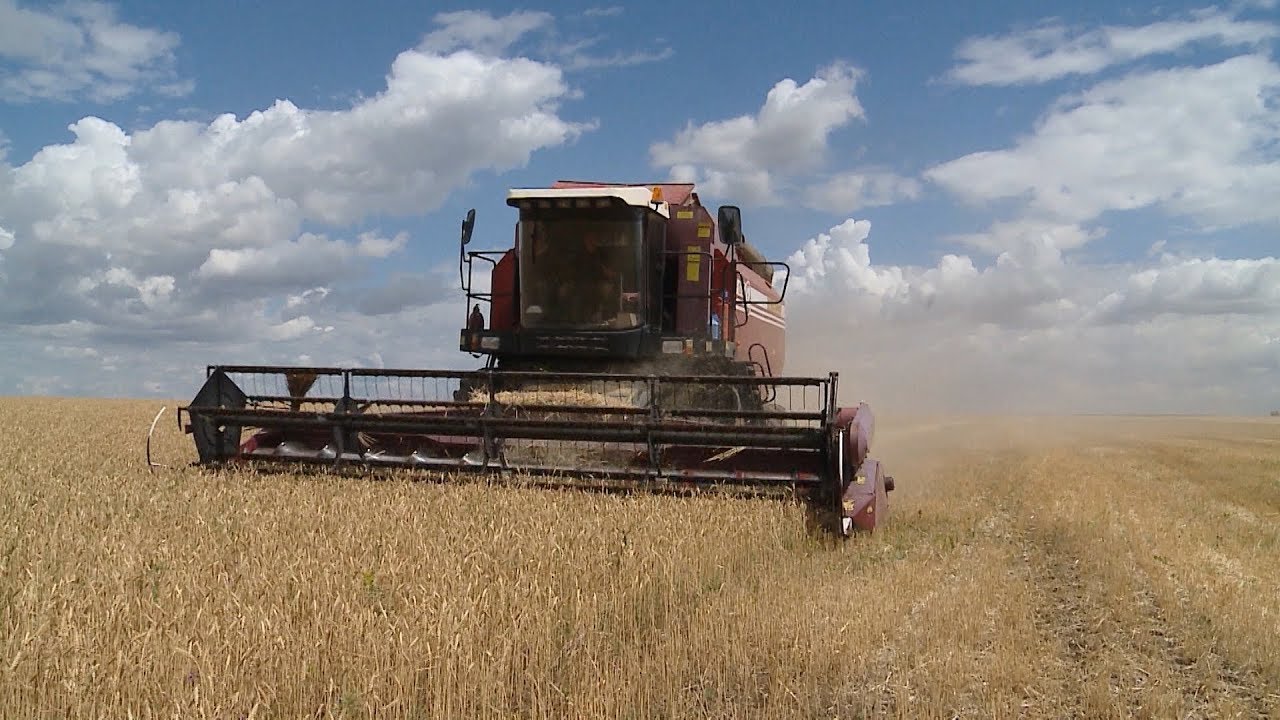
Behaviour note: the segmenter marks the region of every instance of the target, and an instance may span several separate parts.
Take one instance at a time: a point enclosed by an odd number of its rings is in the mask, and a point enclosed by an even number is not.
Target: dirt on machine
[[[560,181],[548,187],[511,189],[506,203],[518,212],[512,246],[494,250],[471,250],[475,209],[462,222],[458,273],[466,301],[458,349],[485,362],[473,371],[235,365],[209,366],[206,381],[189,405],[179,409],[179,423],[193,436],[200,464],[299,464],[359,471],[400,468],[439,474],[473,473],[610,490],[691,493],[711,491],[796,498],[805,503],[811,520],[837,536],[872,530],[885,520],[893,481],[869,454],[876,421],[866,403],[841,406],[837,373],[816,377],[786,376],[784,300],[790,269],[784,262],[768,261],[745,239],[738,207],[720,206],[715,218],[700,202],[693,184],[630,184]]]

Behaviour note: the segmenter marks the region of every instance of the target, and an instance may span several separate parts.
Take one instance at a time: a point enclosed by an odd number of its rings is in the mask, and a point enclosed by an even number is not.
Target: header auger
[[[474,371],[253,366],[210,366],[205,384],[179,415],[194,438],[200,463],[295,463],[352,469],[401,468],[448,473],[480,473],[607,489],[684,492],[714,489],[739,494],[799,497],[821,526],[841,536],[883,522],[893,481],[869,455],[875,420],[866,404],[840,407],[836,373],[821,377],[783,377],[785,321],[783,303],[789,270],[785,263],[767,261],[744,240],[738,208],[722,206],[714,220],[687,184],[629,185],[559,181],[549,188],[510,190],[507,203],[520,211],[513,248],[490,251],[469,250],[476,216],[473,209],[463,223],[458,269],[467,303],[459,350],[486,358],[485,368]],[[473,289],[474,273],[488,269],[488,290]]]

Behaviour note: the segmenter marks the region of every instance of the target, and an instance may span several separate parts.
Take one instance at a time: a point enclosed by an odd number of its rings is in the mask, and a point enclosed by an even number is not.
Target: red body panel
[[[737,343],[735,357],[743,361],[754,361],[760,363],[769,374],[776,376],[782,373],[785,362],[785,317],[782,304],[761,304],[766,301],[773,302],[778,300],[778,292],[748,267],[740,264],[738,268],[739,274],[744,277],[748,304],[743,304],[740,298],[735,307],[734,331],[731,337]]]
[[[846,488],[842,501],[842,510],[845,517],[851,519],[853,526],[862,531],[872,532],[886,517],[888,507],[884,473],[880,463],[873,459],[867,459],[858,468],[855,476]]]
[[[677,335],[693,337],[705,337],[708,331],[709,317],[709,304],[715,280],[711,260],[711,249],[714,242],[714,223],[708,212],[701,205],[671,206],[671,216],[667,223],[666,246],[667,252],[680,253],[667,268],[677,275],[676,289],[677,297],[676,323],[672,332]]]
[[[516,280],[516,259],[514,250],[505,253],[493,269],[491,276],[491,287],[492,295],[490,328],[496,330],[505,330],[512,329],[517,325]]]

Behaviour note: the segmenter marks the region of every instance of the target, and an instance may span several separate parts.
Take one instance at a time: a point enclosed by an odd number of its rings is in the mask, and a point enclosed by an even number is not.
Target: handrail
[[[495,294],[491,288],[489,292],[481,293],[471,291],[474,284],[474,261],[479,260],[487,262],[494,268],[510,250],[486,250],[484,251],[460,251],[459,266],[460,285],[465,297],[464,316],[464,328],[468,324],[471,307],[473,302],[483,302],[489,304],[491,314],[493,301]],[[463,268],[465,263],[466,269],[464,277]]]

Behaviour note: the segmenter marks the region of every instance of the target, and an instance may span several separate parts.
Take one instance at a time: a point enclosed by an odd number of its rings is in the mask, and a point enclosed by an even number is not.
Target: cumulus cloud
[[[268,325],[265,329],[265,334],[268,339],[279,342],[284,341],[295,340],[310,334],[318,332],[333,332],[333,326],[319,326],[308,316],[300,316],[272,325]]]
[[[224,114],[208,123],[165,121],[131,132],[108,120],[88,116],[70,125],[71,141],[42,148],[23,164],[0,161],[0,325],[38,345],[146,347],[163,356],[180,348],[243,349],[249,357],[280,354],[250,342],[274,344],[317,357],[362,358],[374,329],[333,339],[329,327],[367,326],[372,316],[444,332],[445,323],[420,316],[449,288],[449,274],[417,274],[416,283],[393,273],[388,287],[379,284],[411,238],[403,232],[348,228],[432,211],[476,173],[520,167],[538,150],[568,143],[591,126],[562,119],[557,106],[571,93],[558,67],[522,58],[499,58],[464,49],[447,55],[413,49],[395,58],[383,91],[341,111],[310,110],[284,100],[242,118]],[[333,291],[319,307],[291,308],[288,300],[319,286]],[[419,350],[439,341],[414,335],[408,342]],[[322,336],[329,352],[315,349]],[[212,361],[201,356],[193,367]]]
[[[1037,123],[1034,131],[1006,149],[978,152],[929,168],[925,176],[972,204],[1008,199],[1023,204],[1028,213],[1066,223],[1087,221],[1107,212],[1152,207],[1194,219],[1207,228],[1280,222],[1280,206],[1270,200],[1280,192],[1280,160],[1274,140],[1280,133],[1276,104],[1280,97],[1280,68],[1266,56],[1246,55],[1202,67],[1186,67],[1135,73],[1059,99]]]
[[[265,290],[283,291],[314,286],[318,282],[331,280],[340,275],[349,262],[360,257],[384,257],[404,246],[407,236],[403,233],[392,239],[379,238],[365,232],[356,243],[330,239],[320,235],[305,232],[294,240],[269,246],[232,249],[215,248],[210,250],[207,258],[193,273],[194,278],[200,280],[233,281],[238,291],[243,291],[247,285],[258,284]]]
[[[1236,12],[1211,7],[1189,12],[1185,17],[1137,26],[1105,26],[1097,28],[1069,28],[1055,21],[1004,35],[974,37],[966,40],[956,52],[959,63],[948,72],[950,78],[969,85],[1013,85],[1039,83],[1071,75],[1086,75],[1096,73],[1108,67],[1150,56],[1172,53],[1193,45],[1208,44],[1231,48],[1256,46],[1280,35],[1280,28],[1275,23],[1240,19]]]
[[[1106,232],[1104,228],[1089,228],[1076,224],[1068,224],[1032,217],[1023,217],[1018,219],[993,222],[985,231],[972,233],[959,233],[947,235],[944,239],[993,256],[1010,249],[1019,247],[1030,241],[1038,241],[1045,245],[1064,251],[1076,249],[1104,236]]]
[[[654,166],[667,168],[676,180],[697,182],[705,193],[715,196],[736,198],[745,203],[760,204],[777,203],[788,178],[820,169],[824,163],[829,137],[834,131],[865,115],[856,93],[856,86],[863,73],[859,70],[844,64],[834,64],[819,71],[816,76],[801,85],[789,78],[778,82],[769,91],[762,106],[756,113],[695,125],[690,123],[670,140],[654,143],[649,150]]]
[[[1066,254],[1032,236],[984,265],[965,255],[947,254],[930,266],[876,264],[871,258],[870,222],[850,219],[807,241],[789,260],[794,273],[789,293],[789,373],[841,372],[844,399],[865,398],[888,414],[925,411],[986,412],[1264,412],[1275,399],[1259,393],[1259,382],[1280,372],[1280,265],[1274,257],[1252,260],[1163,256],[1156,261],[1096,265]]]
[[[462,50],[448,56],[413,51],[402,53],[392,65],[386,90],[344,112],[304,110],[285,100],[240,120],[226,114],[207,126],[168,121],[140,134],[131,142],[139,159],[156,164],[173,183],[204,182],[210,169],[235,178],[259,178],[272,193],[296,204],[305,215],[329,223],[345,223],[377,211],[400,213],[433,208],[443,195],[479,169],[506,170],[524,165],[534,149],[563,144],[588,127],[563,120],[557,114],[557,103],[569,93],[559,68],[525,59],[500,59]],[[197,152],[217,159],[212,168],[187,161]]]
[[[27,102],[35,100],[70,100],[84,97],[97,102],[111,102],[147,90],[175,96],[189,93],[193,86],[190,81],[179,78],[175,70],[174,52],[180,41],[176,34],[119,21],[111,5],[90,0],[65,4],[49,9],[34,9],[21,6],[13,0],[0,0],[0,86],[0,99],[10,102]]]
[[[865,170],[837,173],[811,186],[803,194],[805,206],[834,213],[850,213],[865,208],[889,205],[900,201],[917,199],[923,188],[918,180],[887,171]]]
[[[56,360],[69,378],[93,378],[79,389],[100,393],[172,392],[187,395],[205,363],[254,361],[464,367],[477,363],[456,348],[456,328],[464,319],[455,267],[415,271],[404,266],[405,248],[418,239],[400,231],[402,218],[430,213],[479,173],[519,169],[539,150],[568,144],[594,125],[565,119],[559,105],[577,96],[564,77],[573,41],[559,42],[554,19],[546,13],[518,12],[503,16],[467,11],[441,14],[420,46],[396,56],[381,91],[340,110],[312,110],[285,99],[243,116],[223,115],[206,122],[169,120],[129,130],[109,118],[88,116],[69,125],[70,139],[41,148],[23,162],[0,154],[0,345],[16,361],[0,369],[0,391],[73,391],[76,381],[54,378],[38,359]],[[592,61],[577,42],[582,66],[632,64],[657,58],[622,55]],[[521,45],[527,57],[503,57]],[[6,59],[20,51],[6,41]],[[44,347],[69,349],[61,354],[41,352]],[[0,22],[0,36],[17,26]]]
[[[976,231],[958,226],[945,237],[949,251],[911,265],[876,262],[872,226],[857,210],[921,197],[921,183],[883,167],[847,167],[830,161],[833,134],[863,118],[856,68],[833,64],[805,82],[779,81],[753,113],[688,126],[649,148],[653,164],[709,193],[762,204],[790,198],[850,218],[798,245],[791,258],[789,374],[841,370],[844,398],[865,397],[890,414],[915,410],[1260,411],[1275,403],[1256,390],[1280,371],[1280,260],[1168,254],[1159,236],[1134,238],[1103,225],[1112,212],[1149,208],[1194,219],[1202,228],[1276,223],[1279,68],[1265,55],[1245,55],[1210,66],[1135,72],[1058,99],[1026,135],[998,148],[935,165],[925,177],[964,201],[1010,211]],[[539,150],[567,144],[592,126],[562,118],[559,104],[574,94],[561,71],[594,45],[587,40],[540,48],[543,60],[499,58],[494,53],[557,39],[554,21],[541,12],[501,16],[465,11],[437,16],[438,30],[391,65],[384,90],[342,111],[318,111],[283,100],[244,117],[225,115],[207,123],[168,121],[129,131],[106,119],[88,116],[70,125],[70,140],[42,148],[24,163],[0,158],[0,347],[13,362],[0,366],[0,391],[191,394],[206,363],[252,361],[330,365],[473,367],[481,363],[456,350],[456,328],[465,320],[455,266],[417,271],[401,262],[414,238],[384,224],[435,209],[477,173],[521,167]],[[1103,237],[1152,250],[1142,259],[1098,264],[1079,250]],[[1167,47],[1176,27],[1110,38],[1106,47]],[[1240,47],[1246,31],[1234,26],[1187,41]],[[626,65],[626,51],[603,59]]]
[[[1185,258],[1165,254],[1158,265],[1132,272],[1122,286],[1105,296],[1098,304],[1093,315],[1099,322],[1124,323],[1160,317],[1189,316],[1280,315],[1280,261],[1273,257],[1253,259]]]
[[[1001,253],[991,265],[980,270],[970,256],[946,253],[933,268],[873,264],[869,243],[871,222],[852,218],[805,242],[787,261],[792,269],[791,286],[800,297],[822,297],[826,302],[835,300],[858,316],[872,315],[895,321],[953,320],[965,328],[986,323],[1002,325],[1033,325],[1055,321],[1065,287],[1074,284],[1064,273],[1061,253],[1052,245],[1030,237],[1015,249]]]

